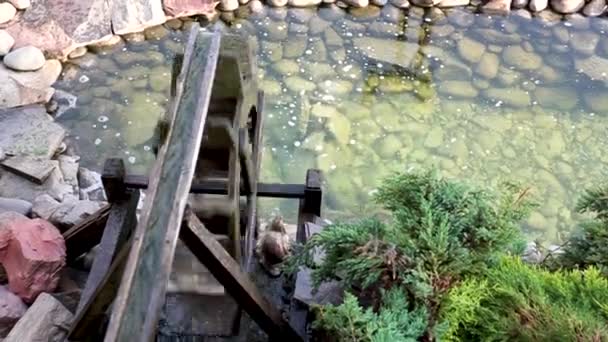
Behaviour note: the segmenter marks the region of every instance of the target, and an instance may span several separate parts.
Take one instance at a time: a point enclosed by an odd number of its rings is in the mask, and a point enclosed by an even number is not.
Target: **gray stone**
[[[63,341],[67,336],[74,315],[49,293],[41,293],[33,304],[15,325],[4,341],[5,342],[42,341]]]
[[[43,67],[45,63],[45,58],[42,52],[38,48],[31,46],[27,46],[25,47],[19,48],[10,52],[4,56],[3,61],[6,66],[12,69],[19,71],[34,71],[39,69]]]
[[[325,282],[319,285],[319,288],[313,292],[312,285],[311,270],[307,268],[301,268],[297,275],[294,293],[294,298],[300,302],[307,305],[325,305],[330,304],[337,305],[342,302],[343,285],[337,281]]]
[[[606,0],[591,0],[591,1],[587,3],[583,9],[583,14],[590,17],[594,17],[602,15],[606,10],[607,6],[606,4]]]
[[[344,3],[355,8],[364,8],[368,6],[369,4],[369,0],[343,0]]]
[[[12,36],[5,30],[0,30],[0,56],[3,56],[9,53],[15,42]]]
[[[470,82],[462,81],[445,81],[440,83],[438,88],[438,92],[460,98],[474,98],[478,96],[478,91]]]
[[[480,39],[492,44],[507,45],[515,44],[521,42],[521,37],[516,34],[510,34],[501,32],[495,29],[474,29],[473,31]]]
[[[572,38],[570,41],[570,45],[572,49],[579,53],[583,55],[592,55],[595,51],[597,45],[600,39],[599,35],[593,32],[589,31],[577,31],[572,34]]]
[[[603,81],[608,85],[608,59],[594,55],[587,58],[579,58],[575,59],[575,66],[576,70],[581,72],[585,74],[591,78],[595,80]]]
[[[562,111],[567,112],[575,108],[578,103],[578,95],[575,88],[564,86],[559,87],[537,87],[534,92],[535,97],[538,103],[545,108],[554,108]]]
[[[57,162],[49,160],[48,158],[42,157],[32,157],[21,155],[7,158],[1,162],[2,167],[11,172],[38,184],[43,184],[56,166],[57,168]]]
[[[372,5],[381,7],[385,6],[388,2],[388,0],[371,0],[370,2]]]
[[[564,14],[574,13],[577,12],[584,6],[585,2],[584,0],[551,0],[550,3],[551,6],[556,12]]]
[[[482,56],[485,51],[485,46],[482,44],[472,39],[466,37],[458,41],[457,46],[458,51],[461,58],[468,62],[472,63],[476,63],[480,61]]]
[[[548,7],[548,0],[530,0],[529,5],[530,10],[533,12],[540,12],[544,10]]]
[[[573,14],[568,14],[564,16],[564,20],[571,24],[571,27],[576,30],[589,30],[591,27],[591,19],[579,13],[571,13]]]
[[[265,9],[263,4],[261,1],[257,0],[254,0],[249,2],[249,7],[252,13],[256,14],[260,14],[264,12]]]
[[[330,27],[328,27],[323,33],[323,38],[328,48],[332,49],[339,48],[343,46],[343,41],[342,39],[334,29]]]
[[[295,22],[302,24],[308,23],[315,15],[315,13],[314,9],[308,8],[292,8],[288,10],[288,17],[292,19]]]
[[[104,189],[100,174],[85,168],[80,168],[78,174],[78,180],[80,192],[80,200],[101,201],[105,201],[107,200]]]
[[[9,291],[5,286],[0,286],[0,338],[6,337],[10,331],[20,318],[26,313],[27,307],[18,296]],[[0,206],[0,214],[2,210]]]
[[[404,41],[399,41],[366,37],[357,37],[352,40],[355,47],[362,55],[374,61],[385,63],[387,67],[397,66],[402,68],[409,69],[413,60],[417,53],[417,44]]]
[[[8,22],[13,19],[17,11],[13,5],[9,3],[0,3],[0,24],[3,24]]]
[[[583,98],[586,105],[590,110],[596,113],[605,115],[608,114],[608,98],[602,90],[598,91],[599,90],[593,90],[591,91],[587,91],[583,93]]]
[[[32,212],[32,203],[20,199],[8,198],[0,197],[0,214],[7,212],[16,212],[22,215],[26,216],[30,216]]]
[[[456,9],[452,10],[448,17],[448,21],[451,23],[460,27],[468,27],[472,25],[474,23],[475,19],[474,15],[467,10]]]
[[[542,58],[538,55],[532,52],[525,51],[522,47],[523,46],[515,45],[513,46],[509,46],[504,49],[502,55],[503,60],[506,64],[514,67],[520,70],[534,70],[540,68],[542,65]]]
[[[71,186],[74,194],[79,194],[79,182],[78,178],[79,166],[80,157],[77,156],[61,155],[57,158],[59,163],[59,167],[62,173],[64,181],[66,184]]]
[[[216,8],[216,2],[209,0],[162,0],[162,4],[165,12],[168,17],[177,18],[189,17],[197,15],[201,15],[207,19],[210,20],[214,19],[217,15]]]
[[[481,58],[475,70],[477,73],[487,79],[492,79],[496,77],[498,73],[500,61],[498,56],[494,53],[486,52]]]
[[[387,22],[391,23],[396,24],[404,20],[405,15],[401,9],[391,4],[384,6],[381,13],[382,18]]]
[[[532,14],[526,9],[518,9],[514,11],[513,10],[511,14],[514,16],[518,17],[525,20],[529,20],[532,19]]]
[[[296,58],[301,57],[305,52],[307,47],[308,41],[307,36],[295,36],[283,43],[283,52],[282,54],[284,58]]]
[[[28,180],[4,170],[0,170],[0,196],[4,197],[21,199],[26,201],[33,202],[38,196],[47,194],[59,201],[66,199],[75,199],[72,187],[64,183],[61,172],[58,167],[53,170],[43,185],[38,185]]]
[[[530,95],[526,91],[516,88],[491,88],[483,91],[484,96],[490,100],[494,102],[504,104],[508,106],[515,107],[525,107],[530,106],[531,102]]]
[[[138,32],[143,30],[148,27],[162,24],[167,20],[162,5],[161,0],[134,0],[132,1],[115,1],[111,2],[111,8],[112,28],[114,33],[119,35],[127,33]]]
[[[57,201],[49,195],[44,194],[34,199],[32,211],[35,216],[42,218],[50,222],[62,231],[66,230],[90,216],[94,214],[107,204],[104,202],[98,202],[86,200],[79,200],[65,201],[61,203]]]
[[[308,23],[309,27],[309,34],[313,35],[317,35],[321,33],[327,28],[331,26],[330,22],[325,20],[318,16],[313,16]]]
[[[527,263],[530,264],[540,264],[543,260],[543,256],[536,242],[529,242],[526,247],[522,256],[522,260]]]
[[[32,106],[27,106],[8,110],[0,110],[0,147],[6,152],[13,155],[24,155],[37,156],[51,158],[55,153],[61,144],[65,135],[65,130],[48,115],[44,107]]]

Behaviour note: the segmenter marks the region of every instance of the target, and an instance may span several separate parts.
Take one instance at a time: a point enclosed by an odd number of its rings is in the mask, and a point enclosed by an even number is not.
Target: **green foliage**
[[[371,308],[365,309],[360,306],[356,297],[350,293],[346,292],[344,302],[337,306],[329,305],[316,308],[317,319],[314,323],[313,328],[320,329],[332,336],[338,341],[377,342],[415,342],[422,335],[427,326],[427,314],[424,308],[420,308],[410,313],[408,304],[403,291],[396,288],[384,293],[382,307],[375,313]]]
[[[606,276],[608,276],[608,186],[603,186],[598,188],[586,191],[577,206],[577,210],[582,213],[590,213],[594,215],[593,219],[583,222],[578,230],[570,237],[568,242],[551,266],[555,266],[568,269],[583,268],[590,266],[595,266]]]
[[[602,276],[596,268],[591,267],[586,270],[552,272],[524,264],[519,258],[504,258],[499,265],[489,270],[484,278],[470,278],[450,291],[441,315],[448,325],[446,340],[466,341],[608,341],[608,280]]]
[[[374,218],[351,223],[339,223],[328,227],[313,237],[289,261],[289,269],[294,273],[302,264],[312,268],[313,285],[317,286],[323,281],[340,278],[346,286],[372,292],[371,298],[381,298],[380,290],[398,288],[403,298],[409,298],[407,314],[424,309],[428,317],[424,340],[433,340],[440,329],[436,320],[445,293],[466,276],[482,274],[487,267],[496,264],[502,255],[521,245],[518,221],[525,217],[533,205],[527,195],[527,191],[510,184],[504,185],[497,195],[462,183],[443,179],[433,172],[396,174],[385,180],[377,193],[376,201],[392,213],[392,220],[386,223]],[[349,317],[357,312],[351,302],[349,306],[334,308],[339,315],[331,318],[338,322],[340,317]],[[313,262],[313,256],[318,249],[326,252],[323,261],[318,265]],[[373,311],[382,317],[385,308]],[[378,309],[380,305],[376,302],[371,307]],[[326,323],[323,327],[333,329]],[[366,334],[358,329],[357,334]]]

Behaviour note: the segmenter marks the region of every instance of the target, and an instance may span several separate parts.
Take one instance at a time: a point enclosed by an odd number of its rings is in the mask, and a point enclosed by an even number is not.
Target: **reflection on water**
[[[476,15],[464,9],[445,10],[413,8],[407,15],[393,7],[360,9],[348,14],[334,7],[318,9],[272,9],[257,18],[235,19],[227,30],[253,36],[258,50],[259,80],[267,95],[263,180],[269,182],[303,182],[306,168],[317,167],[325,171],[327,181],[326,210],[332,218],[376,211],[367,202],[381,178],[393,170],[405,170],[434,165],[446,176],[472,180],[491,186],[502,180],[515,180],[531,185],[543,203],[523,227],[531,236],[556,241],[562,231],[569,231],[578,217],[571,210],[581,190],[607,177],[605,148],[608,141],[608,99],[605,95],[608,67],[608,20],[600,18],[564,21],[542,12],[541,18],[531,19],[520,13],[507,18]],[[105,157],[118,154],[130,159],[133,169],[143,173],[151,160],[152,130],[167,103],[171,57],[182,48],[183,32],[167,32],[161,40],[130,43],[111,52],[77,59],[78,68],[67,68],[62,88],[79,96],[78,107],[60,118],[71,130],[74,139],[78,139],[83,159],[96,166]],[[283,212],[296,209],[280,205]]]

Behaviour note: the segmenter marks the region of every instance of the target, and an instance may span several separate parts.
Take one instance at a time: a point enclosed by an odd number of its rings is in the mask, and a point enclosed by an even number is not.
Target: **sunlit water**
[[[267,96],[262,181],[303,183],[306,168],[321,168],[326,176],[325,210],[329,217],[347,217],[376,211],[368,200],[383,177],[393,171],[435,166],[444,175],[491,186],[508,179],[531,186],[542,204],[523,227],[530,236],[557,242],[579,219],[572,210],[581,191],[607,178],[608,154],[602,153],[608,141],[608,98],[606,91],[608,64],[608,20],[576,18],[565,22],[552,17],[529,19],[514,14],[507,18],[476,15],[465,9],[446,11],[412,9],[408,15],[394,8],[357,10],[349,14],[335,8],[312,10],[269,9],[266,15],[231,21],[229,30],[253,36],[258,53],[259,81]],[[79,96],[78,105],[58,118],[69,128],[85,164],[99,169],[105,157],[124,156],[133,172],[145,172],[152,161],[153,127],[168,103],[171,57],[182,49],[185,37],[182,31],[169,31],[160,40],[130,43],[109,52],[72,61],[80,66],[67,68],[60,88]],[[273,202],[286,214],[292,214],[296,206]]]

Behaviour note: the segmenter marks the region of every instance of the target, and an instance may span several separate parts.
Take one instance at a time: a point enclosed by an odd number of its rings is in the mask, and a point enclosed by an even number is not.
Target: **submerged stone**
[[[409,68],[416,55],[417,48],[417,44],[403,41],[398,41],[367,37],[357,37],[352,40],[355,47],[362,55],[374,61],[386,63],[390,66],[395,66],[407,69]]]
[[[505,63],[514,67],[521,70],[532,70],[540,68],[542,65],[542,58],[538,55],[532,52],[528,52],[518,45],[513,46],[508,46],[503,50],[502,57]]]
[[[479,62],[485,50],[485,46],[482,44],[470,38],[466,37],[459,41],[457,46],[459,54],[464,60],[468,62],[475,63]]]
[[[457,97],[468,98],[474,98],[478,95],[478,91],[470,82],[462,81],[445,81],[439,84],[438,92]]]
[[[531,102],[530,95],[526,91],[516,88],[491,88],[483,91],[484,96],[490,100],[498,103],[502,103],[509,106],[516,107],[523,107],[530,106]]]
[[[553,108],[564,111],[569,111],[575,108],[578,102],[578,96],[575,88],[564,86],[562,87],[537,87],[534,93],[536,99],[541,106],[549,108]]]

